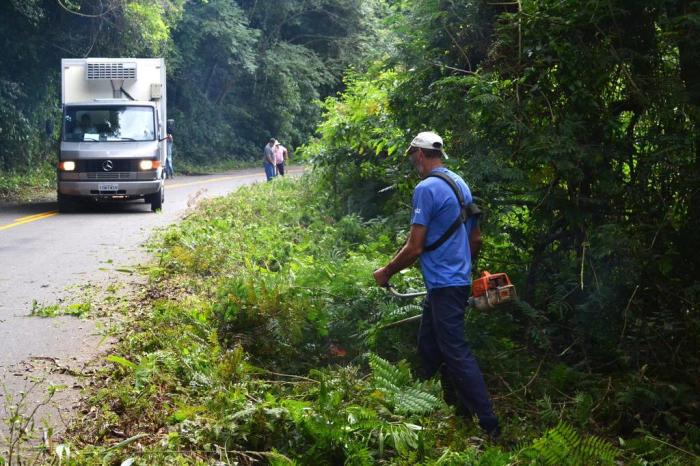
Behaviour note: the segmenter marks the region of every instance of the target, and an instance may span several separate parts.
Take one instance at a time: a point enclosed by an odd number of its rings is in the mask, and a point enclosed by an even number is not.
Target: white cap
[[[446,153],[444,151],[444,146],[442,138],[437,134],[433,132],[420,132],[411,142],[409,148],[413,147],[436,150],[440,150],[445,158],[448,158]]]

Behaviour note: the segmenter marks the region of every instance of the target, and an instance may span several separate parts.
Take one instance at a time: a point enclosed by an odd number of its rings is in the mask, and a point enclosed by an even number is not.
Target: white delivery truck
[[[114,200],[145,199],[153,211],[161,209],[164,198],[164,168],[167,141],[166,124],[166,70],[164,59],[104,58],[62,59],[62,96],[63,118],[58,171],[57,191],[59,211],[67,211],[78,199],[99,201]]]

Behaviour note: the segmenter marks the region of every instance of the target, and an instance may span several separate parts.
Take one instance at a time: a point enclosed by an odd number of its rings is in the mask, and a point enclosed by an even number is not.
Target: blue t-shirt
[[[436,288],[471,285],[471,253],[468,239],[469,234],[476,223],[476,218],[471,218],[466,225],[459,228],[439,247],[432,251],[422,253],[420,257],[420,263],[426,287],[431,290]],[[413,207],[412,224],[423,225],[427,227],[426,246],[432,244],[442,236],[458,217],[460,213],[459,201],[450,187],[445,181],[435,177],[427,177],[418,184],[414,191],[412,203]],[[469,188],[462,178],[444,167],[438,167],[430,173],[439,171],[447,174],[453,178],[462,192],[464,199],[467,204],[472,202],[472,196]]]

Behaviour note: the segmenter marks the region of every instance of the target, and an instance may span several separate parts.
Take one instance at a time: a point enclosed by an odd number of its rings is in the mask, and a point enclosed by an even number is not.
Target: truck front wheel
[[[75,201],[68,196],[64,195],[60,193],[57,193],[58,211],[62,213],[74,211],[75,207]]]
[[[164,200],[164,189],[162,186],[157,192],[147,196],[147,200],[151,205],[151,210],[154,212],[162,209],[162,205]]]

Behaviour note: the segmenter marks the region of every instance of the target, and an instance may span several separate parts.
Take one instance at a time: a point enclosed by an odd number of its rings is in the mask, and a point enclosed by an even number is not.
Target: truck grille
[[[129,180],[136,179],[136,173],[130,172],[88,172],[85,177],[89,180]]]
[[[108,174],[118,172],[135,172],[139,170],[139,163],[141,159],[97,159],[93,160],[77,160],[77,172],[89,172],[104,173]],[[106,162],[111,163],[111,170],[105,170],[105,166]]]
[[[136,65],[135,61],[130,63],[87,63],[87,80],[107,80],[136,79]]]

